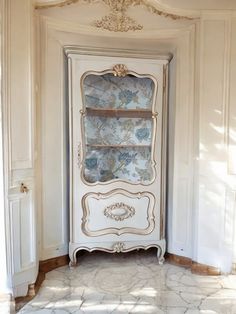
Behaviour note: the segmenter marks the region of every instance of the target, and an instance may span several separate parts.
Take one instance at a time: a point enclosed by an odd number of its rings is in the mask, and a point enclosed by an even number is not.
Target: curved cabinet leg
[[[164,252],[161,247],[158,247],[157,250],[157,257],[159,265],[163,265],[163,264],[165,260],[164,256]]]
[[[75,267],[77,264],[76,251],[70,251],[69,254],[70,262],[69,263],[69,267]]]
[[[164,256],[166,247],[166,244],[165,239],[162,239],[160,242],[158,247],[157,248],[157,256],[159,265],[163,265],[163,264],[165,260]]]

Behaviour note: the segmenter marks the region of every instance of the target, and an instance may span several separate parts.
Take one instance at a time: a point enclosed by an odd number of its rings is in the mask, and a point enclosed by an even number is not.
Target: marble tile
[[[171,265],[167,263],[158,266],[154,251],[148,252],[135,252],[126,254],[88,253],[79,258],[79,266],[74,268],[62,267],[48,273],[38,295],[18,313],[23,314],[88,314],[131,314],[136,313],[149,314],[230,314],[236,314],[236,275],[214,277],[194,275],[187,269]]]

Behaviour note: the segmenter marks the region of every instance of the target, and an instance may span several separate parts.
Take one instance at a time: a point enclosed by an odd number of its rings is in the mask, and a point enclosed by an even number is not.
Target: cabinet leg
[[[69,262],[69,267],[71,268],[75,268],[73,267],[77,266],[77,263],[72,261]]]
[[[77,261],[76,254],[73,254],[69,256],[70,258],[69,267],[75,267],[77,265]]]
[[[164,254],[164,249],[163,251],[160,247],[158,248],[157,249],[157,255],[158,263],[159,265],[163,265],[164,261],[165,261]]]

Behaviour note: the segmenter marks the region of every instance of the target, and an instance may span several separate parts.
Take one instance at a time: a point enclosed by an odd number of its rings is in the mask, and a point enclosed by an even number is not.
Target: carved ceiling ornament
[[[63,0],[65,1],[52,4],[36,5],[36,9],[48,8],[53,7],[61,7],[79,2],[84,3],[90,4],[102,2],[109,7],[111,12],[107,15],[103,17],[99,20],[92,22],[92,25],[98,28],[115,32],[123,32],[141,30],[143,29],[143,25],[139,24],[132,18],[127,15],[127,10],[132,6],[144,6],[150,13],[175,20],[179,20],[181,19],[188,20],[192,20],[195,18],[169,13],[157,8],[147,0]]]

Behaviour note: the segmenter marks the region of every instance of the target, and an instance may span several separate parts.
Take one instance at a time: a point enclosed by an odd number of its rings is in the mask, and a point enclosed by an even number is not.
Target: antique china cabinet
[[[165,214],[166,140],[167,118],[167,79],[169,56],[164,56],[153,58],[142,56],[133,58],[118,52],[117,56],[97,55],[87,55],[80,53],[74,47],[67,47],[66,52],[68,60],[70,147],[70,256],[72,266],[76,263],[76,254],[79,250],[115,252],[127,252],[137,249],[157,248],[157,255],[159,263],[163,263],[165,250]]]

